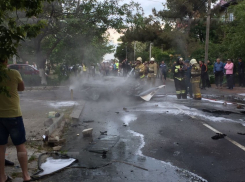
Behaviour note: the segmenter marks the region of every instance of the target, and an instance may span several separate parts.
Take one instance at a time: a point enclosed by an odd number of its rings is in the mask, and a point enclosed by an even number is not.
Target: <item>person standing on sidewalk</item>
[[[216,61],[215,65],[214,63],[214,67],[215,81],[216,87],[217,89],[219,85],[221,89],[222,87],[223,78],[224,72],[224,65],[221,61],[219,57]]]
[[[22,171],[22,176],[24,181],[30,181],[31,179],[28,173],[28,168],[27,151],[24,143],[26,142],[25,132],[19,100],[18,91],[24,91],[24,84],[21,77],[20,73],[16,70],[7,70],[7,65],[8,61],[0,58],[0,66],[1,72],[6,72],[7,80],[0,83],[0,86],[4,87],[9,88],[8,94],[1,93],[0,96],[0,154],[0,182],[10,181],[10,177],[6,176],[4,167],[5,163],[5,154],[6,146],[8,142],[8,137],[10,136],[14,145],[16,146],[17,151],[17,155]]]
[[[231,61],[231,59],[229,59],[228,58],[227,63],[224,68],[225,68],[226,72],[227,83],[228,89],[233,89],[233,71],[234,65]]]
[[[239,85],[240,87],[244,87],[245,86],[244,81],[244,63],[243,63],[241,58],[239,58],[238,61],[238,71],[239,81]]]

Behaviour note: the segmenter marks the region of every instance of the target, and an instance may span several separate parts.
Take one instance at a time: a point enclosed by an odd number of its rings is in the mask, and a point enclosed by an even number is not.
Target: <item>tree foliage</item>
[[[37,37],[26,44],[23,45],[23,48],[28,51],[22,51],[27,53],[21,56],[28,58],[31,55],[28,53],[33,53],[40,68],[43,68],[46,60],[49,59],[53,63],[63,63],[72,64],[84,62],[88,63],[92,63],[101,61],[104,54],[113,52],[113,47],[108,44],[109,40],[108,39],[107,30],[111,28],[119,31],[125,28],[129,24],[133,23],[137,14],[140,14],[141,10],[138,4],[133,2],[120,5],[118,0],[106,0],[102,1],[96,0],[86,0],[82,1],[64,0],[62,4],[55,1],[51,3],[51,6],[45,4],[44,7],[43,13],[38,16],[38,19],[46,19],[47,25]],[[136,15],[132,13],[136,11]]]

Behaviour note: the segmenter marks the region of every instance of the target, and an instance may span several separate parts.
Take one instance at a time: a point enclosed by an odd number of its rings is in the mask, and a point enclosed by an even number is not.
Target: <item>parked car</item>
[[[21,74],[28,75],[39,75],[39,70],[38,70],[30,65],[26,64],[11,64],[7,66],[9,67],[7,68],[18,70]]]

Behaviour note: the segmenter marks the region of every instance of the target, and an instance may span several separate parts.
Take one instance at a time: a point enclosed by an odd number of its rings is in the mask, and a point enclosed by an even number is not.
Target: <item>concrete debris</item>
[[[48,114],[48,117],[51,118],[55,118],[56,117],[56,113],[58,113],[54,111],[50,111]]]
[[[90,129],[86,129],[82,131],[83,135],[83,137],[92,137],[93,128],[88,128]]]
[[[60,151],[62,147],[63,146],[57,146],[52,148],[54,149],[52,150],[56,151]]]

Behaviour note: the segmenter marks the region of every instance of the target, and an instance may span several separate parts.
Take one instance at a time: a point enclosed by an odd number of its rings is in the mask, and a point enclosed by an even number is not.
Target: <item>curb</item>
[[[74,108],[72,112],[69,117],[73,120],[79,120],[79,118],[85,106],[85,102],[80,102],[82,103],[78,103],[80,104],[75,107]]]
[[[62,122],[64,117],[64,113],[62,113],[59,118],[52,118],[53,120],[53,124],[46,129],[45,131],[45,135],[48,136],[54,132],[59,126],[60,128],[60,126]]]

